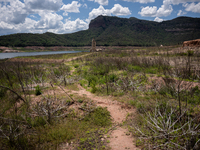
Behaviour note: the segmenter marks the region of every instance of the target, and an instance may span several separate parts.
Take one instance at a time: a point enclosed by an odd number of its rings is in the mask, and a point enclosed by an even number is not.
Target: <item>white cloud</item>
[[[157,17],[153,20],[157,22],[162,22],[164,20],[161,18]]]
[[[7,23],[3,21],[0,21],[0,28],[5,29],[5,30],[8,29],[13,29],[15,27],[11,24]]]
[[[124,1],[133,2],[146,3],[151,3],[156,1],[154,0],[122,0]]]
[[[36,21],[29,18],[26,18],[24,22],[25,23],[15,24],[11,24],[1,21],[0,24],[0,30],[1,34],[5,34],[20,33],[29,33],[27,32],[36,33],[34,32],[41,33],[42,31],[43,30],[37,31],[39,30],[35,30],[34,23],[35,25]]]
[[[163,5],[161,5],[161,7],[157,9],[157,6],[155,6],[149,7],[151,6],[142,7],[141,11],[139,12],[138,12],[141,16],[146,17],[163,17],[163,16],[165,17],[170,15],[173,11],[172,5],[177,5],[183,3],[183,6],[186,7],[185,11],[191,11],[196,13],[200,13],[200,3],[197,4],[193,3],[189,4],[185,2],[195,2],[200,1],[200,0],[163,0]],[[186,14],[186,12],[184,12],[181,10],[180,9],[177,15],[178,16]],[[128,0],[131,1],[136,1],[134,0]]]
[[[61,9],[59,10],[65,10],[63,11],[68,12],[79,13],[80,11],[79,12],[79,7],[81,7],[81,4],[78,3],[78,1],[72,1],[72,3],[71,4],[63,5]]]
[[[84,6],[82,7],[87,8],[88,7],[86,3],[82,5]]]
[[[101,5],[100,4],[99,8],[95,9],[95,8],[89,13],[89,17],[87,21],[89,22],[91,20],[95,18],[100,15],[107,16],[111,16],[111,11],[108,9],[103,9],[105,8]]]
[[[60,33],[67,33],[76,32],[76,31],[88,29],[88,23],[78,18],[75,20],[74,21],[70,20],[69,21],[70,17],[66,20],[65,19],[65,23],[62,22],[63,17],[55,13],[49,12],[40,12],[41,19],[38,21],[33,20],[29,18],[26,18],[24,22],[25,23],[15,24],[10,24],[3,21],[0,21],[0,31],[3,36],[3,34],[20,33],[43,33],[49,31],[47,32]]]
[[[41,33],[43,31],[41,30],[39,31],[35,29],[34,24],[38,22],[29,18],[26,18],[24,23],[22,23],[15,27],[16,30],[19,30],[19,32],[26,32],[24,33],[28,32],[32,32],[32,33],[36,32],[39,33],[37,32]]]
[[[88,28],[88,23],[87,23],[82,20],[78,18],[74,21],[68,20],[67,19],[64,25],[64,30],[67,32],[72,32],[80,30],[84,30]]]
[[[63,16],[68,16],[68,14],[69,13],[65,12],[64,11]]]
[[[5,2],[5,3],[13,1],[11,0],[0,0],[0,2]]]
[[[115,4],[113,8],[111,9],[111,13],[118,16],[126,15],[130,15],[131,13],[128,7],[123,7],[119,4]]]
[[[190,11],[196,13],[200,13],[200,2],[196,4],[194,3],[189,4],[187,3],[182,6],[184,6],[186,11]]]
[[[64,22],[63,21],[63,17],[55,12],[61,9],[59,8],[63,5],[62,10],[66,11],[64,12],[66,16],[71,12],[78,13],[81,6],[77,1],[72,1],[72,3],[70,4],[64,5],[62,4],[62,0],[43,0],[45,1],[37,0],[24,0],[24,3],[19,0],[4,0],[0,5],[0,34],[2,35],[6,34],[19,33],[30,33],[28,32],[35,33],[53,32],[56,33],[68,33],[75,32],[81,30],[87,29],[88,27],[88,22],[86,22],[80,19],[79,18],[73,21],[70,17]],[[41,19],[37,21],[32,19],[36,18],[34,17],[39,18]],[[37,14],[41,17],[35,17],[36,13]],[[26,17],[30,14],[30,18]],[[2,0],[0,0],[0,2],[2,2]],[[82,7],[86,7],[86,4],[85,6]],[[41,4],[40,6],[38,5]]]
[[[30,15],[30,17],[34,18],[38,18],[34,15]]]
[[[173,9],[171,5],[162,5],[157,11],[156,17],[157,16],[158,17],[166,16],[165,17],[170,15],[172,13]]]
[[[177,16],[181,16],[187,13],[181,10],[180,9],[177,15]]]
[[[108,0],[87,0],[89,1],[93,1],[100,4],[101,5],[108,5]]]
[[[138,12],[141,16],[146,17],[161,17],[165,16],[165,17],[170,15],[173,11],[172,5],[176,5],[181,3],[186,3],[187,5],[187,6],[184,4],[185,8],[186,6],[186,11],[200,12],[200,6],[197,4],[196,6],[194,3],[188,4],[185,2],[195,2],[200,1],[200,0],[163,0],[163,5],[161,5],[161,7],[157,9],[157,6],[155,6],[149,7],[151,6],[142,7],[142,8],[140,12]],[[182,15],[186,14],[185,12],[179,11],[177,15]],[[128,0],[131,1],[137,1],[135,0]]]
[[[87,19],[87,23],[88,22],[93,19],[100,15],[107,16],[111,16],[112,14],[115,15],[120,16],[125,15],[123,16],[128,15],[132,14],[131,13],[128,7],[123,7],[119,4],[115,4],[113,8],[109,9],[103,9],[105,8],[101,5],[100,4],[99,8],[95,9],[95,7],[89,14],[89,18]]]
[[[155,6],[151,7],[147,6],[148,7],[144,7],[140,10],[142,11],[138,13],[142,16],[149,17],[155,17],[157,13],[157,7]]]
[[[23,24],[26,20],[28,15],[31,14],[35,14],[43,10],[55,11],[59,9],[60,8],[62,4],[62,0],[24,0],[24,3],[19,0],[0,0],[2,2],[0,5],[0,16],[1,24],[6,23],[13,25],[11,24]]]
[[[171,4],[175,5],[188,2],[200,2],[200,0],[164,0],[163,3],[164,4]]]
[[[163,2],[163,6],[162,4],[161,6],[158,10],[156,6],[151,7],[147,6],[142,8],[140,12],[138,12],[141,16],[148,17],[160,17],[165,16],[165,17],[170,15],[171,14],[173,10],[172,5],[168,5],[170,4],[166,2],[170,0],[164,0]]]
[[[62,27],[63,23],[63,21],[62,23],[63,18],[62,16],[55,13],[49,12],[42,11],[44,12],[40,12],[39,14],[41,17],[41,19],[34,25],[36,29],[54,29]]]
[[[29,9],[40,10],[50,10],[55,11],[59,10],[63,3],[62,4],[62,0],[24,0],[24,2],[27,8],[28,7]]]
[[[5,34],[26,32],[39,33],[48,32],[46,31],[57,33],[68,33],[75,32],[81,30],[87,29],[90,21],[100,15],[104,15],[109,16],[113,15],[120,16],[124,15],[124,16],[132,14],[128,7],[124,7],[119,4],[115,4],[111,9],[105,9],[103,5],[108,5],[109,0],[73,0],[66,4],[62,2],[64,0],[0,0],[0,35]],[[144,5],[139,13],[141,16],[148,17],[155,17],[154,21],[160,22],[163,21],[162,17],[167,16],[171,14],[173,10],[172,5],[182,4],[185,9],[180,10],[176,12],[178,16],[186,14],[186,12],[190,11],[196,13],[200,13],[200,0],[162,0],[163,4],[159,7],[160,6],[150,6]],[[71,20],[72,17],[68,13],[80,13],[80,8],[88,8],[86,1],[92,1],[96,3],[100,4],[98,8],[94,8],[89,14],[88,19],[82,20],[79,18]],[[154,3],[156,0],[120,0],[122,1],[143,3],[144,4],[150,3]],[[56,11],[65,12],[61,15],[57,14]],[[64,16],[68,16],[66,20],[63,19]]]
[[[4,22],[9,23],[18,24],[25,21],[25,19],[28,15],[28,13],[25,7],[25,4],[19,1],[20,0],[16,0],[11,3],[9,4],[11,5],[1,4],[0,7],[0,20]]]

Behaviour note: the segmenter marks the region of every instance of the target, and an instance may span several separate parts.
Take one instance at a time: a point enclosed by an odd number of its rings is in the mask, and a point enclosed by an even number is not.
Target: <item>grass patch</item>
[[[104,138],[104,134],[106,134],[106,130],[104,129],[94,129],[96,130],[92,130],[86,131],[86,135],[84,137],[80,138],[79,142],[79,146],[77,148],[78,150],[89,149],[95,149],[102,150],[106,149],[106,147],[107,143],[106,143]]]
[[[67,84],[66,88],[70,90],[78,91],[79,89],[77,84],[75,83],[73,84]]]
[[[84,119],[86,121],[92,122],[91,123],[99,126],[104,127],[111,125],[110,113],[106,108],[98,107],[93,111],[93,112],[87,115]]]

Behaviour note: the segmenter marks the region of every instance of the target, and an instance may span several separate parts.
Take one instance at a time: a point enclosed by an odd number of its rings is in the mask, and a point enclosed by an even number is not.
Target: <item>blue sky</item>
[[[77,31],[89,29],[88,28],[90,21],[100,15],[111,16],[116,16],[126,18],[135,17],[141,19],[154,21],[161,22],[166,20],[170,20],[179,16],[200,17],[200,0],[0,0],[0,35],[4,35],[16,33],[38,33],[51,32],[60,34],[77,32]]]

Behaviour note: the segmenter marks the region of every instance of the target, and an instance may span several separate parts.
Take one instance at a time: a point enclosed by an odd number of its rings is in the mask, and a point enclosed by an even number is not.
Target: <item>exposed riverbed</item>
[[[12,58],[22,56],[30,56],[45,55],[60,54],[75,53],[82,52],[80,51],[47,51],[45,52],[27,52],[13,53],[0,53],[0,59]]]

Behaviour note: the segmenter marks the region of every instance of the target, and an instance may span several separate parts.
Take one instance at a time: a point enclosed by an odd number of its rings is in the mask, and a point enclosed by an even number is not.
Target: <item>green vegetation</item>
[[[198,120],[200,112],[199,107],[200,104],[199,99],[199,74],[198,70],[199,62],[199,50],[187,51],[185,55],[179,58],[173,56],[181,56],[175,50],[169,54],[168,52],[173,49],[165,48],[159,49],[147,48],[145,49],[108,51],[100,53],[94,53],[85,58],[84,65],[77,70],[83,78],[80,82],[81,86],[94,93],[101,95],[112,95],[114,99],[136,108],[137,110],[137,115],[129,116],[126,122],[131,132],[137,137],[136,144],[144,148],[146,147],[162,149],[179,149],[183,148],[187,149],[191,148],[198,149],[200,139],[199,138],[199,122]],[[177,60],[182,60],[182,62],[178,64]],[[136,118],[134,117],[138,115],[141,117]],[[88,71],[84,71],[86,67]]]
[[[170,45],[180,45],[184,41],[189,40],[198,39],[200,34],[199,28],[200,24],[200,18],[180,17],[168,21],[164,21],[160,23],[151,21],[142,20],[135,18],[128,18],[130,19],[123,18],[104,16],[100,16],[91,21],[88,30],[80,31],[75,33],[69,34],[57,34],[46,32],[48,33],[40,34],[22,33],[3,36],[0,36],[0,45],[3,46],[19,47],[34,46],[42,46],[46,47],[51,46],[71,46],[75,47],[80,46],[91,46],[91,39],[95,38],[98,46],[151,46]]]
[[[88,99],[82,98],[84,97],[77,98],[72,95],[65,92],[66,89],[77,89],[76,84],[78,81],[76,77],[70,75],[70,67],[62,62],[41,62],[34,61],[32,62],[21,62],[19,58],[19,62],[2,61],[0,64],[0,100],[2,105],[0,107],[0,145],[1,149],[56,149],[63,144],[70,145],[73,147],[78,149],[82,147],[86,147],[90,149],[97,147],[102,147],[103,150],[106,142],[98,142],[95,140],[100,140],[106,129],[111,126],[110,114],[106,108],[97,107],[94,103]],[[95,134],[94,139],[89,141],[89,146],[87,140],[79,143],[79,139],[87,138],[89,134],[84,131],[88,131],[92,134]],[[78,111],[69,107],[73,105],[80,110]],[[28,58],[31,60],[34,58]]]
[[[35,88],[35,95],[37,96],[42,94],[41,90],[39,85],[38,84]]]
[[[110,113],[107,108],[97,107],[96,103],[92,100],[83,95],[75,94],[81,87],[97,95],[109,97],[109,99],[119,101],[125,107],[136,110],[134,114],[128,114],[125,121],[119,125],[128,127],[134,137],[136,145],[144,149],[148,147],[150,149],[199,149],[200,139],[200,126],[199,122],[200,112],[200,71],[199,50],[182,51],[183,55],[179,51],[175,51],[177,47],[172,47],[152,48],[125,48],[121,50],[115,46],[112,50],[97,53],[79,54],[59,56],[54,56],[26,57],[26,62],[19,58],[12,62],[12,59],[0,62],[0,99],[1,103],[0,110],[0,147],[3,149],[59,149],[60,147],[68,145],[75,149],[108,149],[108,145],[111,141],[105,137],[112,126]],[[70,61],[65,61],[64,58],[77,58]]]

